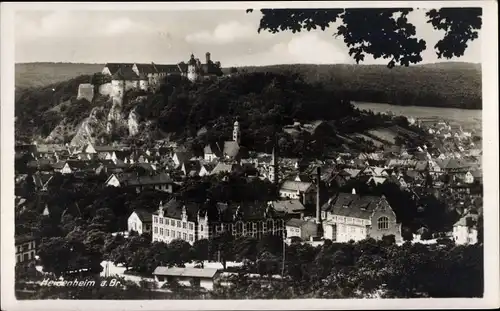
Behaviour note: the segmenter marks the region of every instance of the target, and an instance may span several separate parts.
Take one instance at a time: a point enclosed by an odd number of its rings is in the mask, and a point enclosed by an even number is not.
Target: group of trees
[[[272,252],[261,253],[255,265],[246,265],[239,275],[230,278],[234,286],[226,287],[217,287],[212,296],[217,299],[255,299],[326,298],[364,298],[378,294],[386,298],[449,297],[481,297],[483,293],[482,246],[427,245],[406,243],[402,246],[394,245],[390,239],[379,241],[367,239],[356,243],[339,244],[326,241],[324,245],[316,247],[306,244],[294,243],[286,247],[284,274],[284,280],[276,279],[263,284],[261,280],[253,283],[248,277],[248,273],[258,273],[264,276],[280,274],[282,256]]]

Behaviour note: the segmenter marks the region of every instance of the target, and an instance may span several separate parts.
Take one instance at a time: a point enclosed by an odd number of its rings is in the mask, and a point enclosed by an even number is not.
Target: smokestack
[[[316,206],[316,220],[317,224],[320,224],[321,220],[320,207],[320,190],[321,172],[321,168],[318,166],[316,169],[317,175],[316,186],[317,184]]]

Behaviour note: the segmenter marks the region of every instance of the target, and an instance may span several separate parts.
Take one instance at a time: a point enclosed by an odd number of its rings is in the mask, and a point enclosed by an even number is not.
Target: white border
[[[163,310],[167,309],[182,310],[236,310],[251,309],[274,310],[284,309],[293,310],[318,309],[393,309],[405,308],[412,309],[437,308],[492,308],[500,306],[499,272],[498,149],[498,22],[496,1],[377,1],[308,2],[206,2],[162,3],[140,2],[128,3],[76,2],[56,3],[52,2],[14,3],[1,3],[1,124],[1,243],[2,264],[1,275],[2,310],[75,310],[95,308],[101,310]],[[483,7],[482,41],[483,127],[484,186],[485,240],[485,294],[483,299],[409,299],[380,299],[360,300],[340,299],[336,300],[318,299],[284,300],[202,300],[198,301],[180,300],[159,301],[137,300],[110,301],[106,300],[62,300],[26,301],[16,301],[14,294],[14,255],[14,246],[13,239],[14,231],[13,192],[14,169],[12,165],[14,158],[14,11],[19,10],[157,10],[217,10],[273,8],[312,7],[414,7],[427,8],[450,7],[469,7],[467,6]]]

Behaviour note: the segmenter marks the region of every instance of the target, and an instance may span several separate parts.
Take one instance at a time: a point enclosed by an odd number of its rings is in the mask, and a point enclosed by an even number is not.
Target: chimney
[[[317,175],[316,186],[317,184],[316,199],[316,221],[318,225],[321,221],[320,206],[320,190],[321,172],[321,168],[318,166],[316,169]]]
[[[354,188],[353,187],[352,192],[353,195],[356,194],[356,189]]]
[[[206,55],[206,62],[207,64],[210,63],[210,52],[207,52]]]

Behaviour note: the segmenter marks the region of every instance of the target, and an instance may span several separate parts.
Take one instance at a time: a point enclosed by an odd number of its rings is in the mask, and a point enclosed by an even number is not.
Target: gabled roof
[[[304,211],[305,209],[304,205],[299,201],[301,200],[281,200],[277,201],[274,201],[270,202],[271,206],[278,212],[291,213],[295,213]]]
[[[178,65],[174,64],[155,64],[156,69],[157,67],[158,72],[165,73],[181,73],[181,72]]]
[[[311,224],[315,224],[313,222],[301,219],[291,218],[293,219],[289,219],[286,223],[286,226],[294,227],[296,228],[300,228],[306,224],[311,223]]]
[[[310,182],[292,181],[288,180],[284,182],[280,188],[280,190],[290,190],[302,192],[306,192],[312,188],[314,184]]]
[[[183,167],[185,171],[185,174],[189,174],[194,171],[196,173],[198,173],[200,171],[201,167],[201,165],[199,161],[195,160],[191,160],[183,163]]]
[[[479,216],[475,214],[468,214],[463,217],[453,225],[456,226],[463,226],[467,227],[476,228],[478,219]]]
[[[240,166],[236,164],[229,164],[221,162],[219,162],[214,168],[211,173],[212,174],[226,173],[230,173],[240,169]]]
[[[120,68],[125,67],[127,67],[132,68],[134,64],[132,63],[108,63],[104,66],[108,68],[112,75],[117,72]]]
[[[369,219],[379,203],[384,197],[370,196],[361,196],[357,194],[343,193],[339,193],[331,198],[328,202],[323,205],[321,209],[324,211],[328,211],[335,215],[358,218],[363,219]]]
[[[139,75],[136,74],[131,67],[122,67],[112,75],[112,79],[114,80],[118,80],[135,81],[142,79],[146,79],[144,78],[146,77]]]
[[[217,144],[209,144],[204,147],[204,154],[214,154],[219,157],[222,155],[222,151],[220,149]]]
[[[131,186],[150,185],[168,184],[173,183],[173,181],[168,174],[164,173],[159,174],[151,176],[140,176],[133,178],[133,177],[126,180],[126,184]]]
[[[147,64],[141,64],[137,63],[135,64],[139,72],[144,74],[157,73],[158,73],[157,67],[153,63]]]
[[[223,154],[226,156],[233,158],[238,156],[240,149],[240,148],[239,144],[235,141],[227,141],[225,142],[224,143],[223,150]]]
[[[163,208],[164,216],[169,218],[180,219],[182,218],[182,209],[185,205],[186,209],[186,213],[189,220],[195,220],[200,207],[198,204],[191,202],[187,202],[185,203],[173,197],[171,200],[163,204]],[[158,210],[152,214],[158,215]]]
[[[177,158],[181,164],[187,162],[191,157],[191,153],[187,152],[175,152],[174,154]]]
[[[146,211],[141,209],[136,209],[138,210],[134,210],[134,213],[136,213],[140,220],[144,223],[151,223],[152,221],[152,213]]]

